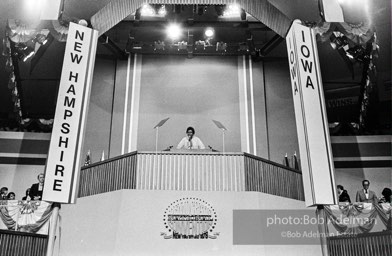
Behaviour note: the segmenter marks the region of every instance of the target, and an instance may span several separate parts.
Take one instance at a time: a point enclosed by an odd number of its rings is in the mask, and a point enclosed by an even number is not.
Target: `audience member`
[[[7,200],[8,188],[6,187],[2,187],[0,191],[0,200]]]
[[[384,188],[382,192],[382,196],[384,196],[380,198],[379,203],[391,203],[391,200],[392,190],[388,188]]]
[[[363,180],[362,183],[363,189],[357,191],[356,198],[356,202],[374,203],[378,203],[378,200],[376,195],[374,191],[369,190],[370,183],[369,180]]]
[[[14,192],[9,192],[11,193],[8,193],[7,199],[10,200],[15,200],[15,196],[16,197]]]
[[[346,202],[351,203],[350,196],[348,194],[347,190],[344,190],[344,187],[341,185],[337,185],[337,189],[339,197],[339,202]]]
[[[23,196],[22,200],[31,200],[30,195],[29,197],[30,189],[29,187],[26,191],[26,193],[24,197]]]
[[[41,173],[37,176],[37,178],[39,182],[32,185],[30,189],[29,195],[32,200],[42,200],[42,195],[44,183],[44,175],[45,174]]]

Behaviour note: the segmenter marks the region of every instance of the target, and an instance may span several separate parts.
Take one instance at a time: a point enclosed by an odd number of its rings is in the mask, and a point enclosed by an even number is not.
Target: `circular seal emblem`
[[[211,204],[199,198],[191,197],[185,197],[177,200],[171,203],[166,209],[163,216],[163,220],[166,231],[160,234],[166,239],[215,239],[219,234],[218,232],[214,232],[218,220],[216,212]]]

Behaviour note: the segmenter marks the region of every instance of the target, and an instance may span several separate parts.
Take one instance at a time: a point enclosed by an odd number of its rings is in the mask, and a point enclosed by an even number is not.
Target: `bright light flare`
[[[241,12],[241,8],[240,5],[236,4],[229,4],[223,12],[223,16],[229,17],[238,16],[239,16]]]
[[[179,39],[182,33],[182,29],[179,24],[174,23],[167,25],[166,32],[168,37],[173,40]]]
[[[209,28],[206,28],[205,32],[205,36],[209,38],[212,38],[214,36],[215,32],[213,28],[207,27]]]
[[[162,5],[158,10],[158,15],[161,16],[165,16],[167,13],[165,5]]]
[[[140,11],[141,16],[152,16],[156,15],[155,9],[150,5],[148,4],[143,4]]]

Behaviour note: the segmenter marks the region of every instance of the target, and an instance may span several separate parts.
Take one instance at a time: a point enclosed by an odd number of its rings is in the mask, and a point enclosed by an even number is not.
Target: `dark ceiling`
[[[210,55],[219,54],[215,50],[216,42],[220,41],[227,42],[228,48],[226,54],[230,55],[241,54],[254,54],[254,52],[241,52],[238,47],[240,43],[246,43],[251,34],[253,48],[264,53],[256,61],[262,59],[266,61],[283,60],[287,58],[285,42],[270,29],[249,15],[245,22],[239,18],[223,19],[218,16],[213,5],[209,7],[200,15],[194,11],[194,6],[182,6],[179,12],[171,5],[167,5],[168,15],[163,18],[142,18],[137,22],[132,14],[110,30],[100,40],[97,52],[97,57],[119,59],[125,56],[126,52],[141,52],[147,54],[184,54],[184,58],[189,57],[188,50],[179,51],[175,48],[171,49],[170,44],[164,33],[164,27],[170,20],[182,23],[185,29],[182,41],[189,41],[189,34],[193,35],[193,41],[205,40],[203,35],[205,27],[214,27],[216,35],[212,41],[212,50],[194,50],[192,57],[197,58],[198,54]],[[54,40],[40,56],[36,56],[24,63],[19,61],[20,77],[21,81],[23,110],[24,117],[43,118],[49,119],[53,117],[58,84],[61,72],[63,54],[66,43]],[[391,23],[390,17],[391,4],[388,0],[373,1],[372,12],[372,20],[377,32],[378,43],[380,47],[377,63],[378,79],[373,97],[375,98],[372,109],[375,122],[381,123],[382,133],[387,133],[391,123]],[[362,77],[362,66],[359,62],[353,65],[353,74],[349,69],[337,51],[332,49],[329,42],[318,42],[321,70],[327,99],[351,97],[357,97],[360,93],[360,85]],[[317,1],[311,0],[270,0],[277,7],[291,19],[297,18],[307,21],[320,22]],[[91,16],[107,4],[110,0],[64,0],[64,15],[74,18],[90,20]],[[10,91],[7,87],[9,78],[8,74],[3,67],[0,71],[0,119],[14,119],[14,108]],[[354,121],[358,119],[357,106],[347,110],[347,121]],[[165,41],[167,46],[165,51],[156,50],[154,44],[157,40]],[[0,22],[0,35],[4,35],[7,22],[6,18],[1,18]],[[4,67],[6,60],[5,56],[0,56],[0,66]],[[329,111],[329,119],[334,121],[335,114]],[[7,16],[2,13],[1,17]]]

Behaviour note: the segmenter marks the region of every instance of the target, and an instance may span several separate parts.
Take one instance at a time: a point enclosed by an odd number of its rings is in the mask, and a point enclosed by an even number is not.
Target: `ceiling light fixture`
[[[156,11],[155,10],[151,5],[147,4],[143,4],[140,11],[141,16],[154,16],[156,15]]]
[[[29,58],[33,56],[35,52],[33,48],[24,44],[20,44],[16,45],[16,52],[18,56],[18,58],[24,62],[28,60]]]
[[[157,12],[159,16],[166,16],[167,12],[165,5],[161,5],[158,10]]]
[[[239,16],[241,12],[241,7],[237,4],[229,4],[229,6],[228,4],[223,12],[223,16],[228,17],[230,17]]]
[[[209,27],[207,28],[206,28],[204,33],[207,38],[211,38],[214,37],[215,33],[214,29],[210,27]]]
[[[180,38],[182,33],[182,30],[179,24],[173,23],[172,23],[167,26],[166,31],[167,35],[170,39],[175,40]]]
[[[45,34],[40,34],[41,33],[37,34],[34,38],[33,41],[42,45],[45,45],[48,41],[47,36],[43,35]]]

